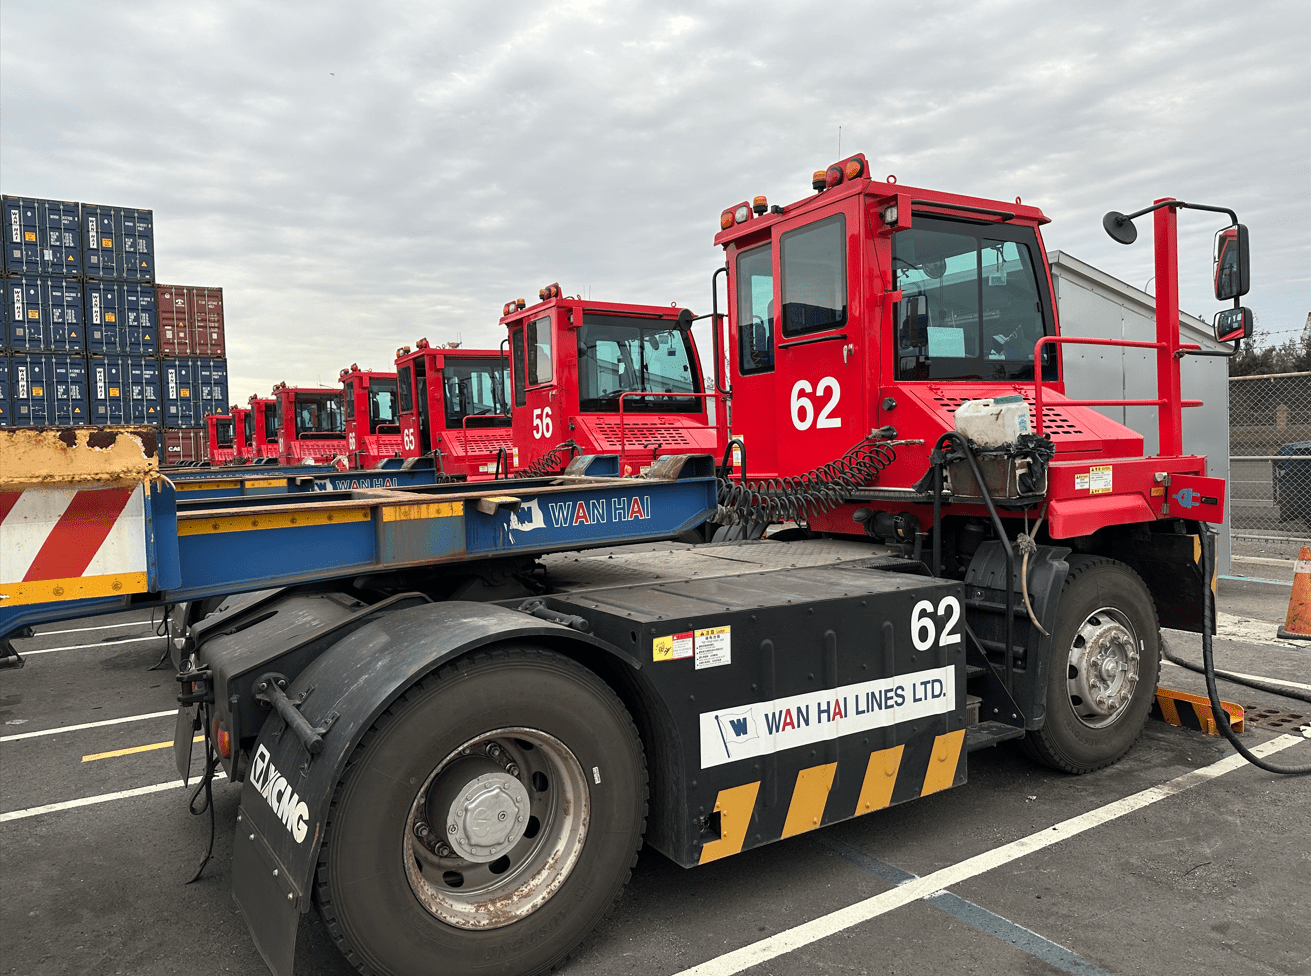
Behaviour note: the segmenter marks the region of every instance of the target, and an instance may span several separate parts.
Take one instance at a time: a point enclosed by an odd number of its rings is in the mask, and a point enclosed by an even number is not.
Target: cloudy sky
[[[1112,243],[1099,226],[1105,210],[1134,211],[1162,195],[1234,208],[1249,227],[1253,250],[1252,307],[1269,342],[1298,334],[1311,306],[1311,6],[1304,0],[1055,3],[1021,0],[860,4],[523,2],[475,3],[199,2],[6,0],[0,8],[0,168],[4,193],[146,207],[155,211],[157,273],[164,282],[224,287],[234,401],[284,380],[297,385],[331,381],[348,362],[389,369],[394,349],[421,336],[495,348],[501,304],[554,281],[598,299],[709,307],[709,276],[722,259],[711,243],[722,207],[763,192],[776,204],[808,196],[810,172],[844,154],[863,150],[875,171],[913,185],[1039,205],[1051,219],[1045,241],[1138,287],[1153,276],[1149,222],[1135,248]],[[1211,215],[1182,217],[1183,309],[1209,317]]]

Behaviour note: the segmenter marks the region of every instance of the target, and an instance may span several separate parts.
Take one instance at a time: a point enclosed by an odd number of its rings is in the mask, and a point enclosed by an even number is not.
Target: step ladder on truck
[[[750,488],[762,435],[742,437],[739,479],[714,478],[708,456],[662,456],[640,478],[619,478],[616,458],[579,457],[560,475],[533,480],[182,502],[150,464],[147,435],[119,434],[108,450],[59,440],[58,432],[0,431],[6,451],[22,449],[28,485],[3,469],[10,506],[59,507],[29,493],[72,492],[92,520],[121,507],[101,538],[125,540],[118,562],[33,564],[30,579],[4,584],[0,636],[38,622],[151,603],[174,604],[169,631],[181,690],[175,753],[186,778],[194,732],[241,792],[233,852],[233,894],[272,973],[291,974],[298,916],[316,904],[346,956],[366,972],[545,973],[599,922],[624,885],[643,841],[686,868],[965,783],[969,751],[1011,738],[1034,742],[1040,758],[1075,772],[1115,762],[1139,735],[1158,674],[1158,622],[1205,630],[1205,519],[1220,518],[1224,485],[1180,449],[1177,305],[1173,200],[1157,207],[1158,343],[1162,455],[1113,460],[1108,504],[1091,504],[1095,458],[1053,456],[1046,438],[1020,439],[1014,410],[1002,402],[990,418],[1014,439],[972,441],[931,406],[950,394],[917,391],[918,371],[969,346],[944,308],[893,285],[886,240],[920,221],[963,218],[979,254],[1007,229],[1024,228],[1035,275],[1045,274],[1036,210],[873,183],[848,160],[815,203],[775,209],[777,238],[766,221],[739,255],[730,241],[729,349],[760,376],[760,365],[828,346],[839,353],[812,378],[773,371],[775,409],[798,432],[844,416],[838,408],[913,397],[926,405],[916,429],[862,423],[813,456],[848,459]],[[831,205],[884,243],[843,235],[847,320],[840,331],[808,329],[832,309],[832,244],[806,235],[805,213]],[[708,517],[748,523],[784,512],[801,520],[781,538],[693,546],[666,542]],[[1059,363],[1050,290],[1036,277],[1038,327],[999,362],[1043,362],[1031,396],[1076,405],[1043,386],[1046,363]],[[1125,526],[1131,543],[1177,577],[1176,592],[1164,596],[1095,548],[1100,529]],[[843,390],[842,357],[906,369],[910,380],[880,380],[879,397]],[[1024,511],[1080,532],[1026,544],[1014,532]],[[925,279],[956,285],[928,242],[915,260]],[[747,204],[725,211],[724,231],[762,216]],[[739,431],[747,399],[734,374],[734,420]],[[788,254],[800,238],[804,269],[793,279]],[[1239,308],[1231,335],[1246,334],[1251,314]],[[905,328],[906,357],[886,347]],[[997,396],[978,382],[967,399]]]

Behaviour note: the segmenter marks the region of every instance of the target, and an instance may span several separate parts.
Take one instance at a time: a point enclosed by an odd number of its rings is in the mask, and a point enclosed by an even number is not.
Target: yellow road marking
[[[173,740],[116,750],[102,753],[86,755],[82,757],[82,762],[111,758],[167,748],[173,745]],[[193,738],[193,742],[203,741],[204,735],[198,735]]]

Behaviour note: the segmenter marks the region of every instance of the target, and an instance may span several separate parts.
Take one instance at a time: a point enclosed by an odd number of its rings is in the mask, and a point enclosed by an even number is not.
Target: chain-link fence
[[[1311,545],[1311,372],[1230,377],[1230,513],[1234,555],[1295,559],[1301,545]]]

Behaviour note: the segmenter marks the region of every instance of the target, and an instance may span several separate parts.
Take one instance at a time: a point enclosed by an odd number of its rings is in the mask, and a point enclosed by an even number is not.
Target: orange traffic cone
[[[1285,624],[1278,631],[1278,638],[1311,639],[1311,547],[1302,546],[1299,552]]]

